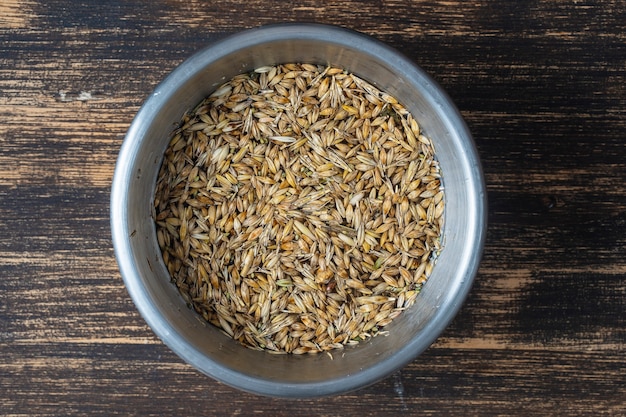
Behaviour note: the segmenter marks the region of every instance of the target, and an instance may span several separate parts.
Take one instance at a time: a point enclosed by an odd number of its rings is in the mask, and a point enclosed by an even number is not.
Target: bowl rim
[[[224,37],[199,50],[180,64],[166,77],[157,86],[139,109],[128,130],[120,149],[112,181],[110,204],[110,216],[112,240],[116,258],[126,288],[140,314],[158,337],[179,356],[200,371],[225,384],[253,393],[277,397],[313,397],[337,394],[357,389],[374,383],[403,367],[413,360],[434,342],[457,314],[468,295],[478,270],[484,247],[487,224],[487,204],[485,180],[475,144],[467,126],[456,106],[441,87],[423,70],[404,54],[373,37],[344,27],[315,23],[280,23],[248,29]],[[205,359],[200,367],[197,359],[203,355],[194,348],[171,336],[180,336],[174,327],[155,319],[160,313],[153,300],[143,291],[139,274],[129,254],[133,250],[129,235],[126,209],[128,180],[132,177],[131,167],[141,138],[147,129],[146,120],[152,120],[149,116],[166,103],[170,94],[186,82],[192,73],[200,71],[217,57],[226,56],[242,46],[248,47],[269,42],[286,40],[286,33],[292,39],[328,42],[357,49],[371,56],[391,60],[410,72],[406,77],[416,77],[429,84],[430,91],[450,113],[448,117],[455,119],[455,128],[464,139],[465,153],[473,171],[474,203],[476,214],[471,216],[474,224],[471,225],[475,254],[465,265],[465,279],[456,290],[454,304],[451,308],[437,310],[435,319],[431,320],[423,330],[433,335],[430,339],[418,341],[414,339],[380,362],[362,372],[336,379],[318,382],[289,383],[270,381],[250,375],[242,374],[213,361]]]

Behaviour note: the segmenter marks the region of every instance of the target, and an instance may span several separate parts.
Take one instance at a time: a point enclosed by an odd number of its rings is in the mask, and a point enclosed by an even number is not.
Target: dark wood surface
[[[227,1],[159,0],[155,1],[7,0],[0,1],[0,415],[265,415],[269,416],[516,415],[626,415],[626,3],[619,1],[320,1]],[[346,26],[374,36],[404,52],[439,81],[459,107],[475,137],[486,175],[489,205],[489,228],[483,261],[470,296],[456,319],[430,349],[400,372],[368,388],[347,395],[313,400],[268,399],[240,392],[206,378],[177,357],[157,339],[138,314],[125,289],[114,258],[109,227],[109,190],[117,153],[133,116],[160,79],[196,50],[225,35],[245,28],[282,21],[312,21]]]

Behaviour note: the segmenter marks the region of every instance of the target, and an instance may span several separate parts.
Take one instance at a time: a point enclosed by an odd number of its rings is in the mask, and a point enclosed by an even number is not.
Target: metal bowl
[[[233,387],[264,395],[284,397],[309,397],[337,394],[372,384],[406,365],[432,344],[457,313],[469,291],[480,261],[486,228],[486,203],[484,181],[477,153],[469,131],[453,103],[436,83],[411,61],[393,49],[370,37],[338,27],[313,24],[283,24],[248,30],[219,41],[196,54],[180,65],[157,87],[138,112],[128,131],[120,151],[113,179],[111,199],[111,221],[113,244],[123,280],[138,310],[155,333],[180,357],[202,372]],[[183,115],[221,84],[234,76],[262,66],[290,62],[313,63],[341,67],[369,81],[382,90],[394,96],[412,112],[427,135],[433,140],[442,171],[446,194],[445,224],[443,240],[444,248],[430,277],[414,305],[386,327],[389,335],[375,337],[354,347],[348,347],[331,358],[326,355],[274,355],[244,347],[203,321],[185,302],[173,284],[163,263],[151,214],[156,177],[172,131]]]

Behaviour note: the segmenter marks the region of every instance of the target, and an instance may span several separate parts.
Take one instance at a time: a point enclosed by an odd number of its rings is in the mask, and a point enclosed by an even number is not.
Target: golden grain
[[[304,354],[339,349],[375,335],[415,301],[423,283],[430,277],[441,245],[445,197],[433,145],[410,113],[393,97],[342,69],[302,63],[261,67],[227,81],[188,114],[173,133],[158,176],[154,202],[154,218],[163,261],[184,299],[205,319],[242,344],[276,353]]]

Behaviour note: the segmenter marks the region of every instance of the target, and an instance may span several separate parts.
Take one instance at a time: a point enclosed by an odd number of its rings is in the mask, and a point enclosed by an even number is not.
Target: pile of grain
[[[440,247],[440,233],[443,226],[444,196],[439,169],[430,140],[421,134],[418,123],[397,100],[356,76],[338,68],[299,64],[288,64],[262,68],[232,78],[185,116],[169,143],[157,181],[154,205],[157,234],[165,265],[181,293],[201,316],[246,346],[281,353],[323,352],[371,338],[413,303],[431,271]]]

